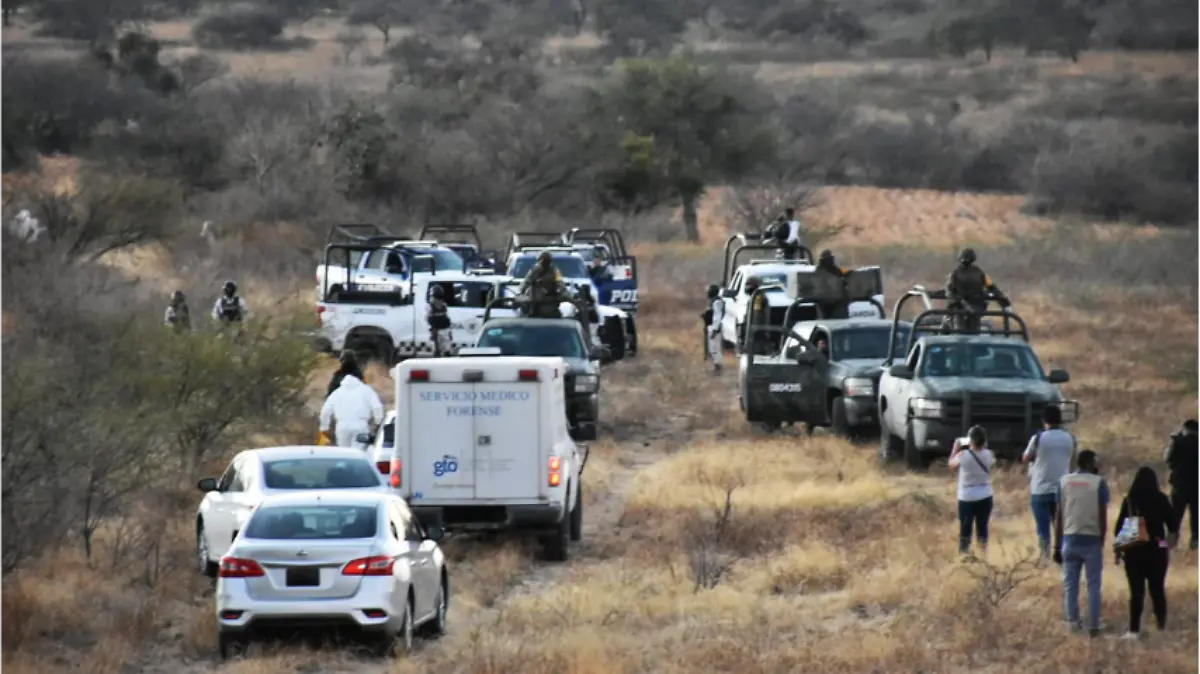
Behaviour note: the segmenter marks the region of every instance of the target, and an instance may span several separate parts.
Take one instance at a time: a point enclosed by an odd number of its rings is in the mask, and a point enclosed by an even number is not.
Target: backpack
[[[224,320],[234,322],[242,320],[242,309],[240,303],[240,299],[236,296],[223,296],[220,301],[220,310],[219,308],[220,317]]]

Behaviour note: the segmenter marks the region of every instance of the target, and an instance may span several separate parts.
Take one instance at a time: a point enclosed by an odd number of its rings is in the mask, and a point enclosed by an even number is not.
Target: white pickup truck
[[[449,272],[462,272],[464,265],[463,258],[451,248],[439,245],[436,241],[397,240],[369,250],[362,247],[352,248],[336,244],[330,247],[341,251],[337,261],[331,259],[327,251],[325,261],[318,265],[315,276],[318,300],[326,293],[343,289],[351,282],[361,290],[374,290],[407,292],[412,274],[428,273],[432,269]]]
[[[428,294],[433,285],[441,286],[451,322],[452,352],[475,345],[483,322],[489,294],[497,282],[508,278],[467,273],[438,271],[433,273],[414,273],[402,290],[377,288],[367,291],[359,290],[332,292],[316,304],[321,326],[315,340],[318,350],[336,353],[346,349],[362,352],[390,364],[399,359],[434,354],[434,344],[428,326]],[[492,312],[495,316],[516,316],[514,309],[497,309]]]
[[[393,368],[396,405],[394,439],[389,481],[424,524],[435,523],[452,532],[520,530],[541,538],[546,560],[567,561],[570,542],[582,539],[582,476],[588,448],[576,445],[569,435],[565,411],[565,377],[568,363],[556,357],[475,356],[471,357],[409,360]]]

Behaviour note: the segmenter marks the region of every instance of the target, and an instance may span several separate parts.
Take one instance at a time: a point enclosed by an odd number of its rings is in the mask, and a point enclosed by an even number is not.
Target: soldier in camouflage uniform
[[[434,357],[448,357],[452,348],[451,324],[446,303],[443,298],[444,291],[441,285],[433,285],[430,290],[430,298],[428,302],[428,311],[427,320],[432,340],[434,344]]]
[[[191,330],[190,313],[185,294],[177,289],[172,295],[164,316],[164,324],[180,332],[185,332]]]
[[[949,308],[965,309],[970,313],[962,320],[964,330],[972,334],[980,332],[980,317],[976,314],[987,310],[989,292],[994,294],[1001,307],[1006,308],[1012,304],[982,269],[975,265],[977,253],[971,248],[964,248],[959,255],[959,266],[949,274],[946,289]]]
[[[577,309],[576,316],[579,321],[584,334],[585,345],[589,351],[593,348],[590,317],[595,305],[595,301],[591,293],[591,287],[587,285],[581,285],[578,292],[578,296],[575,303]]]
[[[565,289],[561,280],[561,274],[553,267],[551,254],[547,251],[543,251],[539,256],[536,264],[530,271],[524,280],[520,288],[520,294],[529,293],[529,315],[534,317],[549,318],[561,318],[561,313],[558,306],[566,297]]]

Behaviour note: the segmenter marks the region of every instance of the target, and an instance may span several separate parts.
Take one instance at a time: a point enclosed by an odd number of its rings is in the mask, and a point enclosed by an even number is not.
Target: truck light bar
[[[411,382],[429,382],[429,370],[411,370],[409,380]]]

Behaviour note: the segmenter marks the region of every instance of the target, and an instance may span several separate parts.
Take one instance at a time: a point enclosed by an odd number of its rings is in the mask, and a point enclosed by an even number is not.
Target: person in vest
[[[181,290],[176,290],[172,295],[164,316],[164,324],[180,332],[185,332],[191,330],[190,313],[185,294]]]
[[[1048,405],[1042,412],[1044,429],[1032,437],[1021,458],[1023,464],[1030,464],[1029,473],[1031,500],[1031,508],[1043,558],[1050,558],[1051,528],[1059,502],[1059,489],[1062,478],[1068,473],[1075,460],[1077,443],[1075,437],[1062,427],[1062,411],[1057,405]]]
[[[1078,454],[1078,470],[1063,477],[1060,483],[1060,499],[1055,522],[1054,562],[1063,566],[1065,616],[1070,628],[1075,631],[1082,630],[1079,602],[1081,572],[1086,579],[1088,600],[1088,632],[1093,637],[1099,636],[1100,624],[1102,570],[1107,529],[1106,511],[1110,498],[1109,487],[1099,472],[1099,465],[1096,453],[1085,449]]]
[[[820,252],[816,267],[821,271],[841,279],[842,283],[843,299],[846,295],[846,279],[850,273],[849,269],[840,266],[831,250],[825,249]],[[835,319],[848,317],[848,302],[844,300],[839,301],[819,303],[823,317]]]
[[[249,315],[248,306],[244,299],[237,295],[237,284],[232,280],[227,280],[223,287],[223,294],[218,298],[213,307],[212,314],[213,319],[225,323],[241,322],[247,319]]]
[[[1185,421],[1181,430],[1172,435],[1163,457],[1169,468],[1169,481],[1171,488],[1171,498],[1177,519],[1176,525],[1181,525],[1185,513],[1190,512],[1190,550],[1197,550],[1197,521],[1198,463],[1198,425],[1195,419]]]
[[[546,318],[561,318],[561,313],[558,306],[566,294],[561,279],[561,275],[553,265],[553,259],[551,253],[544,250],[539,256],[535,265],[526,276],[518,293],[523,294],[529,291],[529,311],[531,316]]]
[[[702,316],[705,322],[706,352],[708,358],[713,364],[713,374],[721,374],[723,363],[721,327],[725,311],[724,300],[720,295],[720,287],[715,284],[710,284],[707,289],[708,307]]]
[[[949,307],[965,310],[969,312],[963,319],[963,326],[966,332],[978,334],[980,326],[980,317],[974,314],[987,310],[989,293],[995,295],[1002,309],[1008,307],[1012,304],[985,272],[975,264],[977,259],[974,248],[964,248],[959,255],[959,264],[948,276],[946,290]]]
[[[434,344],[434,357],[444,357],[450,355],[452,348],[451,324],[447,305],[443,298],[444,292],[440,285],[434,285],[430,290],[430,298],[428,302],[428,311],[427,320],[432,340]]]
[[[358,434],[367,433],[382,422],[384,415],[382,402],[374,390],[354,375],[345,375],[336,391],[325,400],[319,415],[320,433],[319,443],[327,444],[331,425],[335,425],[336,445],[343,447],[357,447],[355,440]]]

